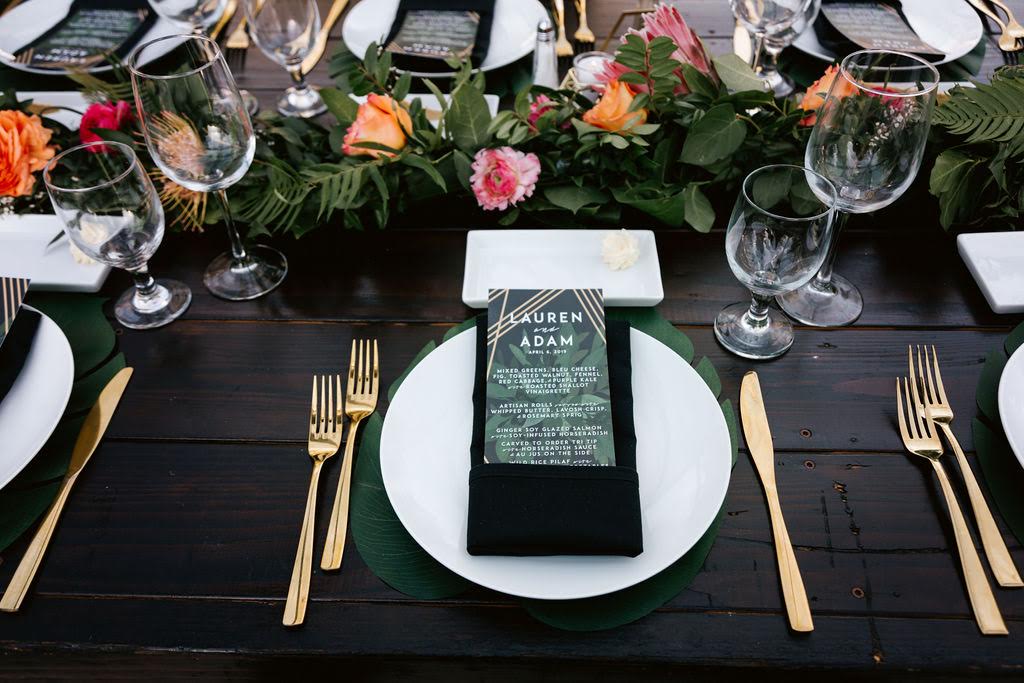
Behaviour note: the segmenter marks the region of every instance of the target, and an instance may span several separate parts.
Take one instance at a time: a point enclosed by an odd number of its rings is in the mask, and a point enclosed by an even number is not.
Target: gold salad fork
[[[340,375],[320,376],[319,389],[316,376],[314,375],[307,451],[314,462],[300,538],[287,597],[283,621],[285,626],[295,626],[303,623],[308,600],[309,588],[312,565],[317,489],[323,463],[340,449],[342,434],[342,401]]]
[[[924,409],[919,399],[917,385],[903,378],[903,384],[897,377],[897,411],[900,433],[906,449],[913,454],[926,458],[931,464],[938,478],[951,519],[970,602],[981,633],[988,635],[1006,635],[1007,630],[976,550],[965,520],[957,501],[949,479],[940,461],[943,449],[934,421]],[[906,393],[906,406],[903,398]]]
[[[572,46],[566,37],[565,18],[565,7],[564,0],[553,0],[555,9],[557,27],[556,52],[556,57],[570,57],[574,54]]]
[[[586,0],[575,0],[575,5],[578,13],[579,21],[579,26],[574,35],[574,39],[580,43],[588,43],[592,45],[596,42],[596,36],[588,25],[586,9]]]
[[[1008,18],[1004,30],[1012,37],[1016,39],[1024,39],[1024,27],[1018,22],[1011,9],[1006,3],[1001,0],[990,0],[993,4],[1004,12]]]
[[[340,568],[346,539],[351,485],[356,436],[359,424],[375,411],[378,398],[379,376],[378,347],[376,339],[372,343],[372,364],[370,357],[370,340],[353,340],[347,384],[345,412],[351,422],[340,476],[321,564],[322,570],[336,570]]]

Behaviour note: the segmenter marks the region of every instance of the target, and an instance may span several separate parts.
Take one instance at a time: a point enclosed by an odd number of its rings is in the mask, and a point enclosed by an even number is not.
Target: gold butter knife
[[[814,627],[805,590],[782,513],[775,482],[773,444],[757,374],[752,371],[746,373],[742,381],[740,397],[741,417],[746,442],[764,487],[769,509],[784,599],[791,628],[797,632],[811,632]]]
[[[18,610],[41,563],[72,486],[100,443],[134,369],[128,367],[119,371],[106,385],[86,418],[74,447],[68,470],[60,487],[57,497],[51,505],[18,567],[0,603],[0,611],[14,612]]]
[[[302,61],[301,70],[304,75],[310,73],[322,57],[326,49],[330,33],[333,27],[340,18],[348,3],[348,0],[334,0],[332,5],[317,37],[315,46],[308,56]]]

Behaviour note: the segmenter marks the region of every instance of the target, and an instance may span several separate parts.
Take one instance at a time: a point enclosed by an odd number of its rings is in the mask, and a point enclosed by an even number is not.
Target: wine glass
[[[836,235],[824,266],[815,278],[802,288],[778,297],[779,306],[792,318],[808,325],[824,327],[849,325],[859,317],[864,307],[860,291],[846,279],[833,273],[839,235],[849,213],[865,213],[881,209],[899,198],[913,182],[921,164],[939,84],[939,73],[933,65],[914,55],[877,50],[862,50],[845,57],[818,114],[805,151],[805,165],[829,179],[838,192],[838,212]]]
[[[803,13],[805,6],[810,0],[730,0],[730,6],[734,15],[756,39],[754,63],[756,67],[767,35],[781,35],[791,27]]]
[[[182,315],[191,302],[191,290],[181,282],[164,279],[154,280],[146,265],[161,243],[165,226],[163,209],[153,184],[130,146],[115,142],[98,141],[77,146],[60,153],[48,162],[43,173],[44,182],[54,208],[70,241],[89,257],[104,264],[127,270],[132,274],[135,286],[120,297],[114,307],[114,315],[121,324],[131,329],[148,329],[165,325]]]
[[[813,171],[792,165],[770,165],[755,170],[745,178],[730,219],[726,234],[726,255],[733,273],[752,293],[752,303],[740,302],[726,307],[717,316],[714,328],[717,339],[728,350],[742,357],[753,359],[768,359],[783,355],[791,346],[794,340],[792,325],[785,317],[768,308],[773,296],[800,287],[816,273],[824,261],[832,235],[837,193],[826,178]]]
[[[219,199],[232,250],[215,258],[204,274],[204,284],[216,296],[230,300],[248,300],[266,294],[282,282],[287,272],[287,262],[281,252],[259,244],[248,249],[243,243],[233,222],[225,190],[244,176],[253,160],[256,142],[252,123],[219,48],[210,38],[194,35],[160,37],[135,49],[128,59],[137,113],[149,153],[160,170],[173,182],[196,192],[213,192]],[[168,73],[151,73],[144,70],[149,51],[166,51],[167,41],[174,41],[171,63],[184,64],[178,70]]]
[[[766,56],[758,76],[764,80],[770,90],[778,97],[784,97],[789,95],[794,91],[795,87],[793,80],[787,75],[778,70],[778,58],[782,51],[787,47],[815,21],[819,12],[822,0],[804,0],[803,5],[798,11],[794,19],[790,24],[775,31],[770,31],[765,34],[763,44],[763,49]]]
[[[256,44],[267,57],[283,66],[292,77],[293,83],[278,100],[277,107],[282,115],[309,118],[325,112],[326,107],[318,91],[307,84],[302,69],[302,62],[315,46],[321,23],[316,0],[242,0],[252,36]]]

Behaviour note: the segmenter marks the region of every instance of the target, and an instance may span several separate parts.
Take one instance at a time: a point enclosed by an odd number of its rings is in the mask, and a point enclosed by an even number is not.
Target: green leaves
[[[746,62],[734,53],[729,53],[724,55],[712,57],[712,61],[716,72],[723,83],[731,90],[736,92],[747,91],[753,91],[764,92],[764,82],[756,76],[754,72]]]
[[[959,86],[953,89],[948,100],[933,112],[933,123],[949,128],[951,133],[966,137],[966,142],[1007,142],[1016,141],[1018,150],[1024,151],[1024,90],[1024,77],[1008,75],[995,75],[991,84],[974,82],[973,88]]]
[[[586,206],[606,203],[610,198],[606,193],[594,188],[586,187],[580,187],[570,184],[544,188],[544,195],[553,205],[567,210],[575,214],[581,209]]]
[[[984,176],[979,176],[978,172],[984,173],[983,160],[974,158],[957,149],[950,149],[941,153],[936,160],[929,179],[929,192],[939,198],[940,212],[940,221],[943,227],[947,229],[954,224],[968,219],[977,203],[978,197],[978,185],[985,180]]]
[[[682,149],[681,160],[686,163],[701,166],[705,166],[729,157],[739,148],[746,136],[746,126],[737,116],[731,104],[722,104],[713,107],[691,127]]]
[[[656,181],[650,181],[625,189],[614,188],[613,193],[615,198],[619,203],[631,206],[647,214],[672,227],[680,227],[684,221],[686,205],[685,191],[673,192],[674,188],[670,186],[664,186]]]
[[[347,94],[336,88],[328,88],[319,89],[320,94],[329,111],[337,120],[339,124],[346,126],[355,120],[358,110],[358,103]]]
[[[684,208],[684,218],[696,231],[704,233],[709,232],[714,223],[715,217],[715,212],[710,202],[702,192],[698,183],[690,183],[683,192]]]
[[[457,148],[469,154],[473,154],[488,144],[491,135],[490,130],[491,116],[485,99],[482,92],[470,83],[464,83],[456,89],[452,96],[445,118],[447,132]]]

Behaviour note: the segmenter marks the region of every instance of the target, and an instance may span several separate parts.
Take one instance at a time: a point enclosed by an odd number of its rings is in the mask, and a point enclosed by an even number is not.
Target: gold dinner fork
[[[316,377],[314,375],[307,451],[314,462],[300,538],[286,602],[283,624],[287,626],[295,626],[303,623],[308,600],[309,588],[312,565],[317,489],[323,463],[340,449],[342,434],[342,401],[340,375],[320,376],[319,391]]]
[[[994,10],[989,7],[985,0],[967,0],[971,5],[994,21],[1000,29],[1001,33],[998,42],[999,49],[1005,52],[1013,52],[1019,49],[1017,38],[1010,33],[1008,26]]]
[[[564,0],[553,0],[554,4],[557,26],[556,53],[556,57],[570,57],[574,54],[572,46],[566,37],[565,20],[565,9]]]
[[[335,570],[340,568],[346,539],[349,508],[350,491],[357,430],[360,422],[375,411],[378,398],[379,376],[378,347],[376,339],[372,343],[373,357],[370,361],[370,340],[353,340],[347,384],[345,412],[351,422],[340,476],[321,564],[322,570]]]
[[[1018,22],[1011,9],[1006,3],[1001,0],[990,0],[995,6],[1003,10],[1007,17],[1007,21],[1004,30],[1011,36],[1016,39],[1024,39],[1024,27]]]
[[[927,459],[931,464],[939,480],[953,526],[955,538],[972,609],[981,632],[987,635],[1006,635],[1007,630],[976,550],[947,474],[939,460],[944,450],[933,420],[924,409],[919,399],[916,383],[909,383],[905,377],[902,385],[897,377],[897,411],[899,427],[903,443],[909,452]],[[906,410],[904,403],[904,392],[906,396]]]
[[[586,0],[575,0],[575,5],[578,13],[579,21],[579,26],[574,35],[575,40],[580,43],[588,43],[592,44],[596,42],[596,36],[588,25],[586,10]]]
[[[930,355],[927,347],[922,348],[918,345],[916,368],[912,348],[908,347],[908,360],[911,383],[920,383],[922,402],[929,417],[939,425],[951,447],[962,474],[976,522],[978,526],[984,550],[996,580],[1002,587],[1020,587],[1024,585],[972,470],[950,426],[954,416],[951,406],[946,397],[934,345]]]

